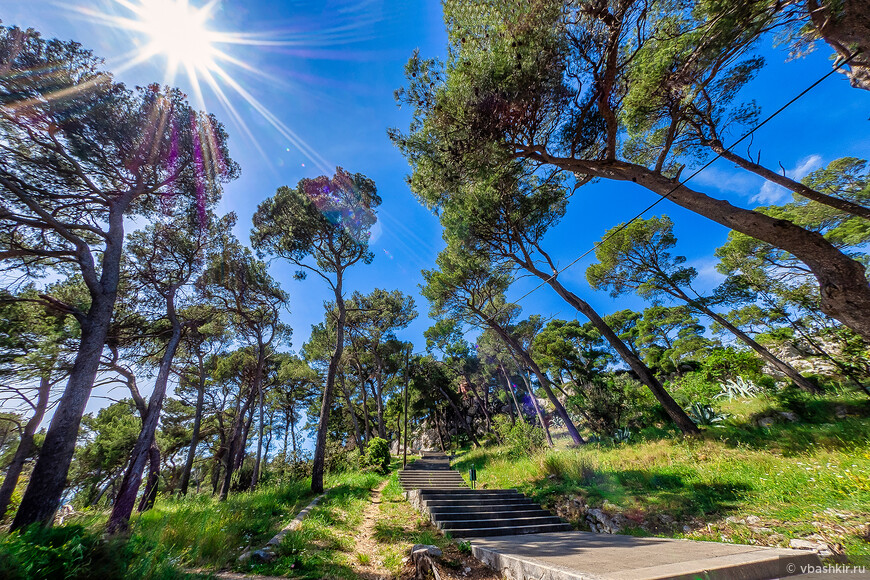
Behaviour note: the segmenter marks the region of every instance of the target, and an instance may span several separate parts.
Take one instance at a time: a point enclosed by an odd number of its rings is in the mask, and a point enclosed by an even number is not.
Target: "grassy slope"
[[[279,557],[276,562],[251,566],[250,570],[259,574],[314,579],[327,578],[357,578],[352,568],[352,557],[354,545],[354,538],[362,520],[362,515],[372,491],[385,477],[374,473],[349,472],[328,477],[326,484],[328,490],[324,498],[310,513],[298,531],[287,533],[278,550]]]
[[[637,437],[622,446],[589,445],[583,448],[546,451],[530,456],[499,448],[470,451],[454,465],[465,472],[474,464],[478,469],[478,482],[490,488],[515,487],[564,515],[570,515],[569,502],[576,497],[591,507],[603,507],[609,514],[620,513],[628,519],[627,533],[786,546],[791,538],[817,536],[833,544],[842,544],[847,554],[870,554],[867,523],[870,512],[870,430],[866,401],[819,400],[808,410],[814,421],[778,423],[768,428],[754,426],[749,417],[771,412],[770,403],[761,398],[745,402],[736,401],[723,405],[732,418],[726,425],[709,428],[698,440]],[[755,515],[760,521],[748,526],[733,520]],[[835,418],[836,407],[849,411],[851,417]],[[586,522],[574,521],[582,529]]]

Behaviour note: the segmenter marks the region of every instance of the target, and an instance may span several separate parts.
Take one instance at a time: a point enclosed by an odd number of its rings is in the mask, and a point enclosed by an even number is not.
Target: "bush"
[[[512,426],[509,418],[504,415],[497,415],[493,421],[493,427],[499,435],[504,444],[510,448],[510,454],[514,456],[523,456],[544,448],[545,436],[543,429],[537,426],[529,424],[523,419],[517,420]]]
[[[626,373],[602,375],[582,386],[579,394],[569,398],[569,404],[582,414],[584,425],[600,437],[610,437],[622,428],[639,428],[655,419],[655,402],[647,388]]]
[[[91,533],[81,526],[70,525],[48,528],[33,526],[20,533],[0,534],[0,578],[38,580],[60,578],[72,579],[109,578],[129,578],[170,579],[186,577],[169,563],[168,553],[160,545],[135,535],[129,539],[119,538],[104,540],[99,534]]]
[[[698,372],[688,373],[682,376],[672,379],[666,387],[680,406],[686,407],[694,403],[709,405],[715,402],[716,397],[721,391],[719,385],[708,380],[704,372]]]
[[[721,383],[740,377],[753,380],[761,378],[762,360],[750,350],[739,350],[731,347],[712,348],[703,359],[700,371],[708,382]]]
[[[389,444],[384,438],[376,437],[369,441],[366,447],[365,455],[360,456],[360,460],[362,467],[369,467],[383,474],[388,472],[391,459],[389,448]]]

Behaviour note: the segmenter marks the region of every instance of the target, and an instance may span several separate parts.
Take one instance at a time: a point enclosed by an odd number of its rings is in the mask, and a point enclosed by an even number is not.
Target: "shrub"
[[[708,382],[720,383],[740,377],[748,377],[752,379],[760,378],[763,364],[762,360],[750,350],[741,350],[731,347],[712,348],[703,359],[700,371]]]
[[[165,549],[159,545],[135,535],[129,539],[117,538],[105,540],[98,534],[89,532],[83,526],[69,525],[49,528],[33,526],[19,533],[0,535],[0,578],[38,580],[60,578],[74,579],[97,578],[131,578],[168,579],[181,578],[185,576],[171,566]]]
[[[389,444],[384,438],[376,437],[369,441],[366,447],[365,455],[360,456],[360,461],[363,467],[369,467],[384,474],[388,472],[391,459],[389,449]]]
[[[647,389],[627,373],[601,375],[583,385],[577,395],[569,398],[569,404],[581,413],[584,425],[600,437],[610,437],[621,428],[638,428],[656,419],[656,403]]]
[[[671,380],[667,386],[673,397],[680,405],[685,407],[695,403],[709,405],[713,403],[720,390],[718,385],[708,380],[703,372],[692,372],[675,378]]]
[[[499,436],[506,446],[510,448],[511,455],[516,456],[523,456],[538,450],[544,447],[545,435],[542,429],[538,426],[529,424],[523,419],[517,420],[512,426],[509,417],[502,415],[497,415],[493,421],[493,428],[498,432]]]

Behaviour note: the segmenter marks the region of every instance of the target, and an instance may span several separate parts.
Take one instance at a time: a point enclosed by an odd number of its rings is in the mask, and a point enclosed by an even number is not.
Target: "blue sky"
[[[228,126],[232,156],[242,167],[241,177],[227,187],[221,209],[239,214],[238,236],[247,243],[251,216],[259,203],[282,185],[295,185],[300,178],[317,176],[337,165],[375,180],[383,201],[374,241],[375,262],[352,270],[346,288],[366,292],[376,287],[398,288],[415,296],[421,317],[399,335],[424,349],[422,333],[429,325],[427,304],[418,291],[421,268],[431,268],[442,245],[438,221],[416,202],[405,183],[408,165],[386,136],[387,127],[408,128],[409,114],[395,106],[393,91],[403,85],[403,66],[416,48],[425,56],[443,56],[446,39],[439,3],[433,1],[339,1],[222,0],[209,26],[218,31],[254,33],[262,37],[293,42],[280,46],[233,46],[226,49],[234,57],[267,77],[227,65],[235,80],[315,152],[306,156],[242,98],[230,97],[253,140],[224,110],[212,90],[203,90],[205,105]],[[781,165],[798,178],[844,154],[866,158],[870,152],[870,93],[851,88],[843,75],[833,75],[756,134],[753,149],[770,168]],[[37,28],[43,35],[77,40],[107,59],[109,70],[123,68],[124,56],[144,44],[141,34],[107,28],[70,9],[75,5],[124,16],[131,14],[115,0],[3,0],[0,17],[6,25]],[[582,188],[572,200],[566,219],[548,236],[547,245],[563,266],[590,248],[606,229],[632,217],[657,196],[631,183],[597,183]],[[804,59],[788,62],[786,53],[767,42],[761,48],[769,63],[745,92],[762,107],[762,115],[772,112],[830,69],[829,51],[824,45]],[[708,288],[716,284],[713,252],[727,237],[725,228],[664,201],[652,213],[668,213],[675,222],[679,249],[700,272],[700,287]],[[689,183],[695,188],[745,207],[786,201],[785,193],[720,160]],[[293,348],[298,349],[306,339],[311,325],[321,320],[327,289],[316,277],[294,282],[290,265],[275,260],[270,271],[291,295],[291,312],[285,317],[294,329]],[[628,307],[641,308],[643,303],[631,297],[612,299],[605,293],[590,291],[583,275],[591,255],[562,274],[563,282],[604,313]],[[572,319],[576,314],[546,287],[523,299],[524,313]],[[157,57],[123,71],[118,77],[132,86],[164,80],[165,59]],[[518,280],[513,291],[517,297],[538,284],[533,280]],[[191,95],[194,88],[180,75],[176,84]]]

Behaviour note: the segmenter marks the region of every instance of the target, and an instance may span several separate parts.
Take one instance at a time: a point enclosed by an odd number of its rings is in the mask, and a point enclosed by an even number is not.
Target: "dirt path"
[[[370,580],[391,579],[392,575],[384,566],[378,555],[378,543],[374,537],[376,523],[379,517],[382,493],[389,480],[385,480],[376,488],[372,490],[369,502],[363,513],[363,520],[356,538],[356,543],[354,553],[352,557],[352,564],[355,572],[363,579]]]

